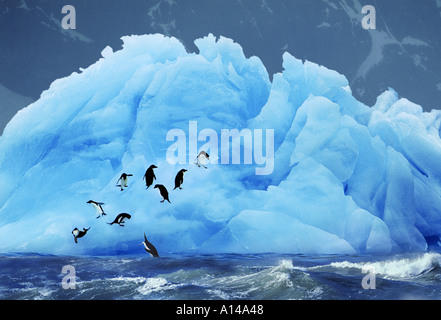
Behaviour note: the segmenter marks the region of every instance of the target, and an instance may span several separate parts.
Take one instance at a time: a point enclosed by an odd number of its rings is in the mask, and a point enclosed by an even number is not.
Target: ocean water
[[[220,254],[206,255],[185,253],[165,255],[159,258],[152,258],[148,256],[78,257],[31,254],[0,254],[0,299],[5,300],[115,300],[315,300],[416,299],[441,299],[441,254],[437,252],[426,252],[388,256],[319,256],[264,254],[251,255],[239,254]]]

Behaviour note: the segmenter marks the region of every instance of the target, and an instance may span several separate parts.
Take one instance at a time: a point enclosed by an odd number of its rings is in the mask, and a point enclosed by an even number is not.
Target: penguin
[[[105,204],[104,203],[98,202],[92,201],[94,200],[90,200],[86,203],[92,204],[98,216],[97,215],[97,219],[106,214],[101,206]]]
[[[183,184],[184,173],[188,171],[185,169],[181,169],[177,174],[175,178],[175,188],[172,190],[178,189],[176,188],[182,189],[181,185]]]
[[[145,179],[146,183],[146,189],[148,189],[153,183],[154,179],[156,179],[156,177],[153,170],[154,169],[158,167],[154,165],[151,165],[146,171],[144,176],[143,179]]]
[[[75,243],[79,243],[77,241],[77,239],[82,237],[86,235],[87,231],[91,228],[90,227],[87,229],[83,228],[83,230],[81,231],[77,228],[76,228],[72,231],[72,235],[73,233]]]
[[[112,223],[107,223],[110,225],[117,224],[123,227],[124,227],[124,219],[131,219],[131,215],[127,213],[121,213],[117,215],[117,216]]]
[[[209,160],[209,154],[207,152],[203,151],[201,151],[198,155],[196,159],[194,160],[196,160],[195,164],[199,166],[197,167],[205,167],[203,168],[207,169],[206,165],[208,164]]]
[[[119,179],[118,180],[116,186],[122,187],[121,188],[121,190],[122,192],[124,187],[128,187],[128,178],[129,176],[133,176],[134,175],[130,174],[123,173]],[[120,180],[121,182],[121,183],[119,186],[118,183]]]
[[[171,203],[169,199],[169,194],[167,190],[164,186],[160,184],[156,184],[154,187],[154,188],[158,188],[163,199],[164,200],[160,201],[161,203],[165,201],[166,200],[170,203]]]
[[[146,236],[144,232],[144,241],[139,245],[142,245],[143,243],[145,251],[149,253],[152,257],[159,257],[159,255],[155,246],[148,241]]]

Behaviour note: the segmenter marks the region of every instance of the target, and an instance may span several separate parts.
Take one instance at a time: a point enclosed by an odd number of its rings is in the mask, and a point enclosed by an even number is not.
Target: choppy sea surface
[[[441,299],[441,254],[437,252],[427,252],[387,256],[320,256],[265,254],[214,254],[210,255],[192,254],[171,254],[156,258],[146,256],[80,257],[28,254],[0,254],[0,300],[14,300],[22,299],[29,300],[41,299],[58,300],[122,299],[137,300],[281,300],[297,299],[308,300],[324,299],[328,300],[403,299]]]

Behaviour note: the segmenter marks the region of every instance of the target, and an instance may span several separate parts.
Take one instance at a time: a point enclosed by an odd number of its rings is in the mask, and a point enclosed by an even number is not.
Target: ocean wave
[[[169,290],[173,290],[179,287],[181,285],[179,284],[172,283],[161,277],[134,277],[121,276],[117,277],[104,279],[96,279],[89,281],[82,281],[78,283],[80,290],[80,295],[91,296],[96,299],[107,299],[107,296],[100,296],[102,293],[115,295],[117,292],[121,299],[147,299],[151,298],[154,299],[159,297],[156,295],[152,296],[152,294],[159,294],[163,296],[165,291]]]
[[[209,273],[206,268],[200,268],[189,270],[182,269],[167,275],[160,275],[174,283],[179,283],[183,286],[192,286],[204,290],[211,299],[225,299],[229,300],[240,299],[262,299],[266,300],[277,299],[320,299],[322,294],[325,290],[320,286],[306,273],[295,269],[291,260],[286,259],[282,259],[274,266],[242,266],[227,273]]]
[[[325,272],[327,271],[339,273],[358,273],[358,274],[370,272],[379,277],[390,280],[400,280],[413,279],[422,275],[427,274],[441,266],[441,254],[432,252],[422,254],[401,256],[397,256],[391,259],[381,261],[363,262],[353,262],[347,261],[333,262],[327,265],[315,266],[307,268],[301,268],[302,270],[307,271]]]
[[[268,255],[253,256],[229,255],[163,257],[159,259],[132,257],[112,258],[36,257],[8,258],[0,259],[0,299],[89,300],[143,300],[198,300],[202,299],[225,300],[240,300],[347,299],[406,299],[410,298],[437,299],[441,296],[440,286],[441,278],[441,253],[405,254],[391,256],[338,256]],[[65,275],[61,273],[61,267],[67,263],[75,266],[76,272],[75,290],[67,290],[62,287],[62,280]],[[376,273],[376,288],[382,290],[364,290],[362,283],[367,271]],[[32,265],[38,265],[38,270],[31,269]]]

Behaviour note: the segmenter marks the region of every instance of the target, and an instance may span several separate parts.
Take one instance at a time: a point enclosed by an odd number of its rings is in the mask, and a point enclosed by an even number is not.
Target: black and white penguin
[[[167,190],[164,186],[160,184],[156,184],[154,187],[154,188],[158,188],[160,192],[160,194],[163,198],[163,200],[159,202],[163,203],[166,199],[169,203],[171,203],[169,199],[169,194]]]
[[[110,225],[117,224],[123,227],[124,227],[124,219],[130,219],[131,217],[131,215],[127,213],[121,213],[117,215],[117,216],[112,223],[107,223]]]
[[[199,166],[197,167],[205,167],[203,168],[207,169],[206,165],[209,163],[209,154],[207,152],[203,151],[201,151],[198,155],[196,159],[196,160],[195,164]]]
[[[143,179],[145,179],[146,183],[146,188],[148,189],[153,183],[154,179],[156,179],[155,173],[154,173],[153,169],[157,168],[158,167],[154,165],[151,165],[146,171],[144,176]]]
[[[146,236],[144,232],[144,241],[139,245],[143,244],[146,252],[147,252],[153,257],[159,257],[158,251],[157,250],[153,244],[152,244],[148,241]]]
[[[90,200],[86,203],[92,204],[92,205],[96,212],[98,216],[96,217],[99,218],[104,215],[106,215],[106,214],[101,206],[105,204],[104,203],[98,202],[91,200]]]
[[[73,233],[75,243],[79,243],[77,241],[77,239],[82,237],[86,235],[87,231],[91,228],[90,227],[87,229],[83,228],[83,230],[81,231],[77,228],[76,228],[72,231],[72,235]]]
[[[181,185],[183,184],[184,174],[184,173],[188,171],[185,169],[181,169],[177,174],[175,178],[175,188],[172,190],[178,189],[176,188],[182,189]]]
[[[130,174],[123,173],[119,179],[118,180],[116,186],[122,187],[121,188],[121,190],[122,192],[124,187],[128,187],[128,178],[129,176],[133,176],[134,175]],[[118,186],[118,182],[121,181],[121,182]]]

